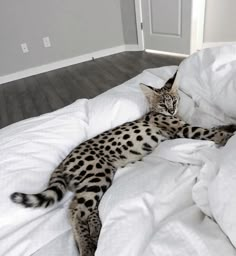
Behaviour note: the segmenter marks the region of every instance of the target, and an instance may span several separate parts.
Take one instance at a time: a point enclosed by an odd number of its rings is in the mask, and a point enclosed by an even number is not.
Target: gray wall
[[[70,0],[65,1],[61,0],[23,0],[19,1],[15,0],[0,0],[0,76],[5,75],[26,69],[92,52],[125,44],[138,44],[137,36],[135,12],[135,0]],[[236,41],[236,31],[234,27],[236,23],[236,0],[206,0],[206,8],[204,38],[204,42],[213,42]],[[49,36],[52,44],[52,48],[44,48],[42,42],[42,37]],[[30,52],[27,54],[23,54],[20,47],[23,42],[27,42]]]
[[[236,41],[236,31],[235,27],[236,21],[236,1],[234,0],[206,0],[206,8],[205,23],[204,38],[204,42],[227,42]]]
[[[12,73],[33,67],[65,59],[100,50],[117,46],[124,44],[124,36],[121,15],[121,5],[120,0],[65,0],[39,0],[0,0],[0,76]],[[44,36],[50,36],[52,48],[43,48],[42,39]],[[30,52],[27,54],[23,54],[20,47],[21,42],[27,42]],[[128,36],[126,42],[134,42]]]
[[[136,25],[135,3],[135,0],[120,0],[122,17],[123,29],[124,36],[124,40],[125,44],[138,44],[137,32]]]

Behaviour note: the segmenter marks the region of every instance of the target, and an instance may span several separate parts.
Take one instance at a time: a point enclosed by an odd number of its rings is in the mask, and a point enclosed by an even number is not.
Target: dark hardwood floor
[[[153,54],[145,52],[125,52],[74,65],[45,73],[26,78],[0,85],[0,129],[15,122],[31,117],[40,115],[63,107],[71,103],[80,98],[91,98],[115,86],[120,84],[142,72],[144,69],[172,65],[179,65],[182,60],[182,58]]]

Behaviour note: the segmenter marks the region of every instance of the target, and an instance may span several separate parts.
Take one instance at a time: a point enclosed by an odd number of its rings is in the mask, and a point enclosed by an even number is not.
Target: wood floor
[[[80,98],[91,98],[115,86],[120,84],[142,72],[144,69],[172,65],[178,65],[183,60],[182,58],[153,54],[145,52],[125,52],[101,58],[52,71],[0,85],[0,129],[15,122],[31,117],[40,115],[63,107],[71,103]]]

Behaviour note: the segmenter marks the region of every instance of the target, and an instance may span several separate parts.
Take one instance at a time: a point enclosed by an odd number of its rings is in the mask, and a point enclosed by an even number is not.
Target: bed
[[[178,70],[177,82],[179,86],[180,102],[178,115],[191,124],[206,127],[232,123],[236,123],[236,44],[202,50],[185,59],[179,67],[171,66],[146,70],[132,79],[90,100],[82,99],[60,110],[13,124],[0,130],[0,186],[1,190],[0,205],[0,256],[11,256],[78,255],[67,216],[67,209],[73,194],[69,192],[61,202],[49,209],[26,209],[12,203],[9,199],[9,195],[16,191],[35,193],[45,188],[50,175],[53,170],[76,145],[104,131],[128,121],[135,120],[148,111],[146,100],[139,87],[140,82],[159,88]],[[225,147],[219,148],[212,142],[187,139],[178,139],[163,142],[154,152],[141,161],[118,170],[111,188],[106,192],[99,206],[100,216],[103,224],[95,256],[152,256],[156,255],[169,256],[193,256],[198,255],[209,256],[236,255],[236,156],[236,136],[232,136]]]

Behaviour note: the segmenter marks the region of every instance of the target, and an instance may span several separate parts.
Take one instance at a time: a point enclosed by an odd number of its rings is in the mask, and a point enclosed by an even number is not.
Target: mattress
[[[171,66],[146,70],[132,79],[90,100],[81,99],[60,110],[16,123],[0,130],[0,185],[1,189],[0,206],[0,255],[8,256],[79,255],[77,251],[68,220],[67,209],[73,194],[68,192],[61,202],[48,209],[26,209],[12,203],[9,198],[10,194],[16,191],[35,193],[45,188],[52,171],[76,145],[104,131],[140,117],[148,111],[147,102],[139,87],[139,83],[144,83],[160,89],[178,68],[177,82],[179,87],[180,103],[178,115],[190,124],[207,127],[236,122],[236,44],[226,46],[202,50],[185,59],[179,67]],[[99,206],[102,228],[95,256],[127,256],[182,255],[226,256],[236,255],[236,200],[235,196],[236,190],[236,161],[234,154],[236,147],[236,136],[233,136],[224,147],[218,148],[213,142],[187,139],[180,139],[165,141],[151,154],[142,161],[117,170],[113,184],[105,194]]]

